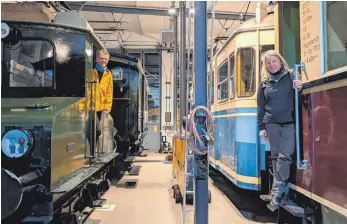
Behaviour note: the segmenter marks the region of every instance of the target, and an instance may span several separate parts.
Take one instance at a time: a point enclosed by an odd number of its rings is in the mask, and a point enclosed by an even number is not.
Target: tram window
[[[260,46],[259,64],[259,82],[261,81],[262,77],[262,69],[263,57],[265,53],[269,50],[274,50],[274,47],[276,46],[272,45],[263,45],[265,46]]]
[[[10,58],[9,63],[6,65],[10,74],[9,83],[9,87],[53,87],[53,73],[54,69],[53,46],[48,41],[38,40],[22,40],[16,44],[18,45],[8,47],[7,45],[3,52],[9,53]]]
[[[327,12],[327,25],[326,23],[327,31],[327,67],[328,71],[342,67],[347,65],[347,31],[346,27],[347,21],[347,17],[342,15],[347,15],[347,2],[342,2],[334,1],[332,2],[326,2]]]
[[[223,100],[228,98],[228,80],[227,82],[228,74],[228,61],[226,61],[219,67],[218,72],[218,83],[219,81],[218,88],[218,100]]]
[[[230,64],[230,70],[229,68],[230,78],[230,95],[229,95],[231,99],[234,99],[235,97],[235,58],[234,53],[230,58],[229,60]]]
[[[237,89],[238,97],[247,97],[252,96],[255,92],[255,54],[253,49],[251,48],[243,48],[245,49],[240,49],[237,54]]]

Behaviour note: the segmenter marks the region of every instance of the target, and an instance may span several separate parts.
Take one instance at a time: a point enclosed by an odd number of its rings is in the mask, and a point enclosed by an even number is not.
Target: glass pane
[[[331,70],[342,67],[347,65],[347,31],[346,27],[347,21],[347,17],[342,15],[347,15],[347,2],[339,2],[335,1],[333,2],[327,2],[327,46],[327,63],[328,71]]]
[[[228,61],[226,61],[219,67],[218,72],[218,78],[219,82],[218,89],[218,99],[220,100],[224,99],[228,97],[228,82],[224,81],[227,79],[228,75]],[[223,84],[220,83],[223,82]]]
[[[226,81],[222,83],[218,86],[218,96],[220,100],[223,100],[228,98],[228,82]]]
[[[274,50],[274,47],[276,46],[272,45],[263,45],[265,46],[260,46],[260,50],[259,65],[259,83],[261,79],[261,74],[262,76],[261,71],[262,67],[263,59],[264,54],[269,50]]]
[[[230,98],[233,99],[235,98],[235,84],[234,86],[235,78],[234,80],[235,72],[235,56],[233,55],[230,59]]]
[[[240,49],[238,53],[238,59],[237,63],[238,69],[238,96],[241,97],[246,97],[251,96],[254,94],[255,90],[255,59],[254,50],[251,48],[246,48],[244,49]],[[240,75],[239,73],[240,70]]]
[[[227,78],[228,74],[227,71],[228,73],[228,65],[227,61],[225,62],[224,63],[224,64],[220,66],[218,71],[219,83],[223,81]]]
[[[8,67],[10,74],[9,87],[53,87],[53,72],[54,68],[53,47],[50,42],[39,40],[29,40],[31,41],[21,40],[16,46],[6,47],[10,55],[10,61]]]

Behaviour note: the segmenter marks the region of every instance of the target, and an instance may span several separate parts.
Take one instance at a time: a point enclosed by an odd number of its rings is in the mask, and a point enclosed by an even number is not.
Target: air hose
[[[201,155],[206,155],[208,152],[209,148],[215,147],[214,146],[214,124],[212,115],[208,109],[209,108],[207,108],[203,106],[197,106],[197,107],[193,109],[190,115],[189,128],[189,143],[190,147],[196,154]],[[203,110],[205,115],[206,115],[206,119],[201,123],[199,124],[203,125],[203,133],[204,134],[200,135],[199,134],[196,127],[197,126],[197,122],[201,117],[201,116],[196,119],[196,115],[199,110],[199,114],[202,114],[201,110]],[[199,143],[200,149],[198,147],[197,143]]]

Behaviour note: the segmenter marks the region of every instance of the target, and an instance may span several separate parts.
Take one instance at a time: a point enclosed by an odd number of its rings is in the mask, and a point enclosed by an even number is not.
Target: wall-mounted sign
[[[320,53],[321,55],[320,48],[320,35],[321,37],[320,30],[320,5],[319,7],[320,2],[315,2],[305,1],[300,3],[300,28],[301,50],[301,59],[305,64],[307,73],[309,80],[311,80],[321,75],[320,64]],[[302,80],[307,82],[305,75],[302,74]]]

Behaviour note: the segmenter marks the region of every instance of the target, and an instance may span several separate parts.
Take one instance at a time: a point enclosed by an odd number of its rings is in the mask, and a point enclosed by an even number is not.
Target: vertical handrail
[[[303,170],[308,169],[308,160],[305,160],[301,161],[301,156],[300,137],[300,133],[299,114],[299,93],[298,89],[295,89],[295,130],[296,138],[295,138],[297,157],[297,169],[299,170]],[[302,61],[300,64],[296,64],[295,67],[295,80],[299,80],[299,68],[301,67],[304,72],[306,76],[308,79],[305,68],[305,65]]]

